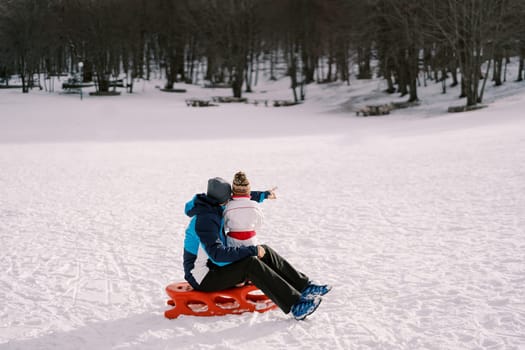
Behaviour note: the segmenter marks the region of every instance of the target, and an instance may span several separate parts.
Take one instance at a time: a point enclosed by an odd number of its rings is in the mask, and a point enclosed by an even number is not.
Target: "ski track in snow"
[[[271,138],[124,142],[0,143],[0,238],[2,249],[0,264],[0,349],[236,349],[240,348],[413,349],[516,349],[525,348],[525,196],[525,120],[511,116],[500,122],[475,123],[467,119],[477,114],[481,120],[490,120],[490,109],[467,116],[412,121],[410,127],[357,134],[341,130],[331,134]],[[278,200],[263,203],[266,221],[258,236],[314,279],[334,285],[313,317],[298,323],[280,311],[209,318],[181,317],[176,320],[164,320],[166,284],[182,279],[182,238],[188,220],[183,213],[183,204],[198,192],[203,192],[208,177],[222,176],[228,179],[238,170],[245,170],[257,190],[278,186]],[[339,120],[341,128],[360,126],[361,121]]]

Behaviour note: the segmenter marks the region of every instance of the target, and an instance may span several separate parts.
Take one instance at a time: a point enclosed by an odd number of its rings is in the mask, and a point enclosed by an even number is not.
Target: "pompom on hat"
[[[238,171],[234,176],[234,178],[232,184],[232,190],[234,195],[249,195],[251,190],[250,183],[245,173],[241,171]]]
[[[219,177],[208,179],[207,196],[215,200],[219,203],[224,203],[228,201],[231,197],[231,187],[229,183],[225,180]]]

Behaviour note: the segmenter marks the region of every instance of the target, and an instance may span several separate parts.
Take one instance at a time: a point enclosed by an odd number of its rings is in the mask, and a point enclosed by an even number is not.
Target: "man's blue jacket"
[[[223,228],[223,208],[217,201],[203,193],[195,195],[185,206],[185,212],[191,219],[185,233],[183,263],[185,275],[185,279],[191,284],[193,288],[197,289],[209,270],[215,268],[226,265],[250,256],[257,256],[257,246],[227,247]],[[260,202],[264,201],[270,192],[251,191],[251,199]]]

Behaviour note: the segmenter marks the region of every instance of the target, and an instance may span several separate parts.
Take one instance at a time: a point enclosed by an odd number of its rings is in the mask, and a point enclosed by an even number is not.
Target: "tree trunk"
[[[343,44],[339,49],[337,52],[336,56],[337,66],[340,73],[341,81],[348,82],[349,82],[348,61],[349,60],[346,45]],[[368,72],[364,72],[365,76],[371,76],[370,71],[370,66],[365,64],[364,69]],[[362,78],[365,79],[369,79],[367,78]]]
[[[241,98],[242,96],[242,80],[241,80],[236,79],[232,81],[233,96],[237,98]]]
[[[188,73],[184,80],[185,82],[190,84],[193,83],[193,79],[195,70],[195,39],[191,36],[189,46],[186,55],[186,61],[188,65]]]
[[[97,75],[97,82],[98,92],[103,92],[101,93],[108,92],[109,92],[110,83],[109,82],[109,77],[105,75]]]
[[[500,49],[497,49],[496,53],[494,57],[494,63],[493,78],[495,86],[500,86],[502,85],[503,61],[503,57],[501,54]]]
[[[248,65],[245,69],[245,81],[246,87],[245,92],[249,93],[253,92],[252,89],[251,85],[252,81],[252,75],[250,65],[249,63]]]
[[[27,72],[27,63],[26,58],[22,56],[20,59],[20,67],[19,69],[20,73],[20,77],[22,81],[22,92],[24,93],[28,93],[29,91],[29,86]]]
[[[82,63],[84,64],[82,68],[82,81],[85,82],[92,82],[93,80],[93,64],[88,60],[86,60]]]
[[[397,78],[398,86],[398,91],[401,95],[402,97],[407,95],[408,91],[407,87],[409,83],[409,74],[407,64],[404,58],[404,54],[400,51],[400,63],[398,69],[398,74]]]
[[[271,50],[270,55],[270,80],[272,81],[276,81],[277,79],[275,75],[275,66],[277,58],[276,59],[277,54],[275,50]]]
[[[384,74],[384,78],[385,78],[387,83],[387,87],[386,92],[390,94],[394,93],[395,91],[395,89],[391,73],[389,72],[385,72]]]
[[[245,68],[245,78],[246,88],[245,92],[249,93],[253,92],[252,89],[253,74],[254,68],[253,70],[254,62],[254,56],[253,52],[254,51],[250,52],[249,57],[247,60]]]
[[[311,55],[309,53],[305,52],[303,47],[302,59],[303,65],[303,71],[302,73],[304,77],[304,83],[308,84],[314,81],[315,65],[317,58],[315,58]]]
[[[185,81],[186,78],[185,65],[184,43],[180,42],[179,42],[176,48],[175,57],[175,82],[184,81]]]
[[[213,57],[208,53],[206,56],[207,63],[206,68],[205,80],[211,81],[212,82],[214,81],[215,61]]]
[[[488,64],[487,62],[487,67],[484,79],[482,85],[480,93],[479,91],[478,103],[481,103],[483,98],[484,91],[487,79],[488,79],[488,73],[490,69],[491,60],[489,60]]]
[[[518,70],[518,74],[517,81],[523,81],[523,75],[525,60],[525,50],[523,47],[520,51],[519,66]]]
[[[418,99],[417,88],[417,77],[415,80],[413,77],[410,81],[409,86],[409,98],[408,102],[414,102],[420,100]]]
[[[453,87],[457,86],[459,84],[457,74],[457,67],[455,63],[451,68],[450,66],[450,71],[452,79],[452,84],[449,86]]]
[[[332,67],[334,59],[332,53],[330,53],[328,59],[328,71],[326,77],[323,78],[323,81],[330,82],[334,80],[333,77]]]
[[[177,72],[179,71],[178,66],[178,56],[170,50],[167,57],[166,64],[166,82],[164,88],[167,89],[173,89],[174,84],[177,80]]]
[[[442,74],[440,81],[441,79],[442,87],[442,93],[445,94],[446,94],[447,90],[446,81],[447,77],[447,73],[446,69],[442,69],[441,72],[441,76]]]
[[[418,50],[416,47],[412,47],[407,50],[407,67],[409,75],[408,74],[409,80],[409,102],[413,102],[418,101],[417,86],[419,68],[418,65],[418,53],[417,55]]]
[[[294,100],[296,103],[300,100],[298,98],[296,89],[298,85],[297,78],[297,58],[295,57],[295,53],[293,47],[290,49],[289,58],[289,62],[288,73],[290,77],[291,81],[291,88],[293,92]]]
[[[367,48],[360,47],[358,50],[358,66],[359,68],[358,79],[370,79],[372,76],[370,66],[370,50]]]
[[[233,92],[233,96],[237,98],[241,98],[242,96],[242,88],[244,80],[244,78],[245,62],[239,62],[236,66],[232,68],[232,78],[231,83]]]
[[[24,93],[28,93],[29,91],[29,85],[27,81],[26,75],[24,73],[20,73],[20,75],[22,82],[22,92]]]

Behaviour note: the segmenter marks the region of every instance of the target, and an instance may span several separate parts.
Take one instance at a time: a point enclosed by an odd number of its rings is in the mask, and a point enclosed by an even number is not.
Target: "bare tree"
[[[501,40],[502,16],[505,5],[505,0],[449,0],[445,1],[429,0],[428,5],[423,7],[433,26],[447,41],[455,54],[462,76],[462,82],[468,106],[474,106],[482,100],[484,84],[480,87],[480,81],[482,77],[481,68],[482,63],[491,59],[497,43]]]
[[[39,72],[41,58],[44,54],[44,49],[47,43],[46,28],[46,24],[44,20],[49,14],[49,1],[27,0],[3,0],[0,4],[0,39],[4,46],[5,53],[4,54],[13,64],[14,68],[19,75],[22,81],[22,92],[27,93],[34,84],[34,74]]]

